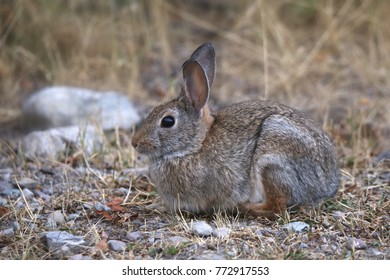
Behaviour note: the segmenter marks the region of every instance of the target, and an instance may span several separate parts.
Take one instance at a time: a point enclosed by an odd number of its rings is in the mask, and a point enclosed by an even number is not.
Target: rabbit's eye
[[[161,127],[168,128],[173,127],[175,123],[175,118],[171,116],[168,116],[164,117],[161,121]]]

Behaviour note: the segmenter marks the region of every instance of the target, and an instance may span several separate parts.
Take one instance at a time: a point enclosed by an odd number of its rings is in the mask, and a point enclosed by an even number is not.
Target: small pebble
[[[213,236],[217,238],[223,239],[228,237],[231,231],[229,228],[225,227],[223,227],[215,229],[212,233]]]
[[[94,208],[98,211],[110,211],[111,209],[111,208],[105,205],[100,202],[96,202],[95,204],[94,202]]]
[[[210,225],[204,221],[197,221],[193,223],[191,228],[193,233],[196,235],[201,236],[211,236],[213,232],[213,228]]]
[[[357,238],[351,237],[346,239],[346,248],[350,250],[363,250],[367,248],[367,247],[366,243],[362,240]]]
[[[85,243],[83,237],[79,236],[75,236],[67,232],[61,231],[49,231],[51,232],[46,232],[41,235],[41,241],[46,244],[49,250],[59,250],[62,246],[66,245],[68,248],[72,249],[78,247],[79,247]]]
[[[10,237],[14,236],[15,232],[13,228],[9,228],[7,229],[1,230],[0,232],[0,236],[6,236]]]
[[[127,195],[128,191],[128,189],[123,187],[121,187],[119,188],[114,190],[114,194],[118,196],[123,196]]]
[[[91,260],[93,259],[89,256],[84,256],[81,254],[77,254],[72,256],[71,257],[70,255],[69,260]]]
[[[293,231],[298,233],[310,228],[310,226],[306,223],[299,221],[295,221],[297,222],[293,222],[283,225],[282,227],[283,229],[287,229],[289,231]]]
[[[57,210],[55,211],[50,214],[49,213],[48,219],[52,219],[56,224],[61,225],[65,223],[65,218],[61,211]]]
[[[57,224],[53,219],[49,218],[48,218],[45,224],[45,228],[50,229],[55,229],[57,228]]]
[[[189,242],[190,241],[186,238],[181,236],[173,236],[168,238],[169,242],[173,243],[174,246],[177,246],[181,244]]]
[[[141,232],[137,231],[133,232],[129,232],[127,233],[125,238],[128,240],[133,242],[138,240],[142,238],[143,236],[143,234]]]
[[[124,251],[126,248],[126,243],[118,240],[109,240],[108,243],[109,248],[114,251]]]
[[[216,253],[215,253],[209,252],[211,253],[204,253],[200,255],[195,258],[197,260],[226,260],[226,257],[220,254]]]
[[[36,181],[29,178],[20,178],[22,179],[14,180],[13,182],[15,186],[19,185],[22,189],[23,188],[33,189],[39,185],[39,182]]]
[[[13,227],[14,231],[18,231],[20,228],[20,224],[16,221],[15,220],[12,224],[12,229]]]
[[[2,197],[0,197],[0,206],[6,206],[8,203],[7,199],[6,199]]]
[[[28,200],[32,199],[34,197],[34,193],[30,190],[28,188],[24,188],[26,189],[23,189],[23,193],[24,197]]]
[[[68,220],[75,220],[80,217],[80,214],[74,213],[72,214],[70,214],[67,216]]]

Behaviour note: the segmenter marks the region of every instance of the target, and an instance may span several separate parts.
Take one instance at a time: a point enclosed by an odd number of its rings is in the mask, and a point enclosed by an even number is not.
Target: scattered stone
[[[386,150],[388,151],[381,152],[376,158],[374,163],[377,164],[381,163],[384,165],[382,166],[390,167],[390,150]]]
[[[13,180],[13,183],[16,188],[18,185],[22,188],[32,189],[36,188],[39,184],[40,183],[30,178],[19,178],[21,179]]]
[[[10,168],[3,168],[5,169],[0,169],[0,181],[9,181],[11,180],[11,176],[13,172],[14,171]]]
[[[67,152],[67,150],[82,149],[87,156],[98,150],[102,147],[103,140],[97,128],[90,125],[83,128],[78,127],[80,126],[73,126],[58,128],[54,128],[43,131],[34,131],[25,136],[22,140],[21,145],[21,149],[27,158],[34,158],[38,157],[55,159],[60,155]]]
[[[110,250],[117,251],[124,251],[126,248],[126,243],[118,240],[110,240],[108,241],[108,245],[110,249]]]
[[[272,237],[277,233],[273,230],[268,228],[263,228],[261,229],[257,229],[255,232],[256,235],[260,238],[265,236],[266,237]]]
[[[222,239],[227,238],[230,234],[231,230],[229,228],[225,227],[220,227],[222,228],[218,228],[213,231],[212,234],[214,237]]]
[[[334,211],[332,214],[333,218],[338,221],[339,221],[345,218],[345,214],[343,212],[339,211]]]
[[[197,221],[192,223],[191,229],[194,234],[200,236],[211,236],[213,232],[213,228],[207,223],[204,221]]]
[[[6,228],[8,229],[1,230],[0,233],[0,237],[2,236],[13,237],[15,233],[15,232],[13,228]]]
[[[6,206],[8,203],[7,199],[6,199],[2,197],[0,197],[0,206]]]
[[[173,236],[168,238],[169,242],[173,243],[174,246],[177,246],[181,244],[189,242],[190,241],[186,238],[181,236]]]
[[[67,259],[72,260],[91,260],[93,259],[89,256],[85,256],[81,254],[77,254],[72,256],[71,256]]]
[[[67,217],[67,219],[71,221],[75,220],[80,217],[80,214],[76,213],[72,213],[74,214],[69,214]]]
[[[32,199],[34,197],[34,193],[27,188],[25,188],[24,190],[23,188],[23,193],[24,197],[28,200]]]
[[[207,252],[200,255],[195,258],[197,260],[226,260],[226,257],[223,255],[216,253],[211,252]]]
[[[65,223],[65,218],[61,211],[57,210],[58,211],[55,211],[50,214],[49,213],[48,219],[52,219],[55,223],[61,225]]]
[[[59,86],[55,86],[45,88],[35,93],[24,102],[22,112],[22,120],[28,130],[40,130],[57,127],[61,127],[91,123],[97,123],[105,130],[115,129],[116,127],[124,129],[129,129],[141,119],[139,114],[136,110],[134,105],[130,102],[126,96],[116,92],[99,92],[83,88]]]
[[[299,221],[295,221],[297,222],[293,222],[283,225],[282,228],[284,229],[288,229],[286,230],[291,231],[299,233],[304,231],[305,230],[310,228],[310,226],[306,223]]]
[[[0,195],[6,197],[8,197],[12,199],[18,198],[20,196],[20,192],[19,189],[14,188],[12,184],[9,183],[4,181],[0,181]]]
[[[366,243],[362,240],[357,238],[352,237],[348,237],[346,241],[346,248],[349,250],[363,250],[367,248],[367,247]]]
[[[114,190],[114,195],[119,196],[123,196],[127,195],[128,191],[129,190],[123,187],[121,187],[119,188]]]
[[[82,236],[75,236],[67,232],[61,231],[52,231],[50,232],[46,232],[41,235],[41,240],[47,247],[50,251],[58,250],[59,249],[63,246],[65,245],[71,249],[76,248],[80,248],[85,242]]]
[[[94,208],[98,211],[111,211],[111,208],[105,205],[100,202],[96,202],[95,204],[94,202]]]
[[[138,240],[142,238],[143,236],[143,234],[142,233],[138,231],[133,231],[135,232],[129,232],[127,233],[125,238],[128,240],[133,242]]]
[[[48,218],[45,224],[45,228],[52,230],[57,228],[57,224],[53,219],[49,218]]]
[[[12,222],[12,228],[15,230],[13,231],[18,231],[20,229],[20,225],[17,221],[13,221],[15,222]]]
[[[46,194],[43,192],[37,189],[36,190],[35,188],[34,193],[37,197],[41,198],[46,201],[46,202],[51,200],[53,198],[50,195]]]

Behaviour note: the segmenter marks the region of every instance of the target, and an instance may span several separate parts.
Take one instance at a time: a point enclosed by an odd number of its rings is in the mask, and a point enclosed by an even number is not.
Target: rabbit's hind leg
[[[281,215],[284,215],[289,200],[290,194],[289,181],[286,177],[286,171],[280,166],[276,164],[269,164],[262,168],[261,181],[262,179],[263,195],[264,197],[262,202],[254,203],[249,202],[240,204],[237,209],[243,214],[254,216],[261,216],[269,218],[274,218]]]

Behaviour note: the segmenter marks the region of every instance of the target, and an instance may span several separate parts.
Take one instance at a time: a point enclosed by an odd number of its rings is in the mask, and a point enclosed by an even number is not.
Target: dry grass
[[[22,198],[10,201],[6,210],[0,208],[1,231],[13,221],[18,221],[20,228],[12,238],[0,237],[0,258],[23,259],[40,259],[57,258],[38,241],[40,233],[46,230],[43,217],[51,211],[60,209],[65,213],[83,212],[82,218],[70,221],[60,229],[85,237],[92,244],[84,252],[94,258],[186,258],[211,252],[226,253],[230,258],[313,259],[390,258],[389,217],[389,181],[382,178],[389,172],[386,163],[376,164],[375,155],[390,149],[389,73],[390,65],[390,19],[387,14],[390,2],[384,0],[368,1],[317,1],[313,0],[253,1],[137,1],[124,0],[112,1],[69,1],[18,0],[0,2],[0,135],[7,135],[10,122],[17,118],[21,102],[34,90],[45,85],[58,84],[82,86],[99,90],[117,90],[146,105],[153,106],[176,94],[180,65],[195,47],[206,41],[212,41],[217,49],[218,72],[212,95],[212,102],[216,108],[244,99],[267,98],[299,108],[321,123],[337,141],[344,181],[337,196],[317,209],[293,213],[276,221],[236,218],[221,214],[206,218],[217,227],[228,226],[232,231],[228,239],[200,238],[192,235],[188,227],[194,217],[177,217],[145,211],[145,206],[159,200],[148,179],[127,176],[126,169],[145,165],[143,161],[137,158],[130,146],[131,132],[118,131],[108,135],[106,149],[87,159],[81,153],[65,156],[57,162],[29,161],[16,151],[9,140],[0,140],[0,169],[10,167],[15,178],[32,178],[53,189],[52,201],[39,200],[40,210],[16,207]],[[128,214],[123,213],[109,222],[83,204],[110,200],[119,186],[132,189],[132,193],[123,197]],[[113,253],[105,247],[105,239],[123,239],[127,231],[141,230],[149,239],[161,231],[163,237],[129,244],[125,253]],[[280,226],[296,219],[311,224],[310,230],[302,234],[285,232]],[[366,240],[369,250],[346,250],[345,243],[350,236]],[[170,244],[167,238],[171,235],[185,236],[189,241],[178,246]],[[62,192],[53,188],[53,182],[62,184]],[[46,174],[43,170],[55,170],[54,175]]]

